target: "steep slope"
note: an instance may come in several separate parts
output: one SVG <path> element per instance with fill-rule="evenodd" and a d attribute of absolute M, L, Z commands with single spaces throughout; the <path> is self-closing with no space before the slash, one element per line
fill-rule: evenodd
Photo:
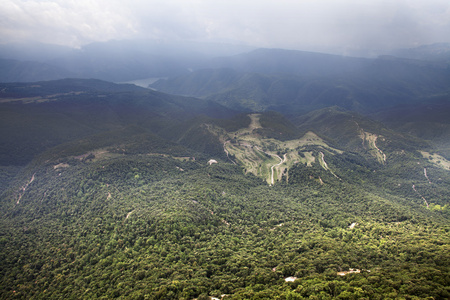
<path fill-rule="evenodd" d="M 68 79 L 59 81 L 41 82 L 30 84 L 23 83 L 1 84 L 0 103 L 1 124 L 0 129 L 3 141 L 0 155 L 3 165 L 26 164 L 33 157 L 44 150 L 61 143 L 85 137 L 106 131 L 119 130 L 131 125 L 137 125 L 155 133 L 167 127 L 201 114 L 217 117 L 227 117 L 236 113 L 210 101 L 168 95 L 137 87 L 133 85 L 118 85 L 97 80 Z"/>
<path fill-rule="evenodd" d="M 274 110 L 284 113 L 304 112 L 335 105 L 351 110 L 367 113 L 401 104 L 418 102 L 431 95 L 438 94 L 448 94 L 448 84 L 450 77 L 448 69 L 426 65 L 421 65 L 393 58 L 386 57 L 374 60 L 369 60 L 362 66 L 348 71 L 344 68 L 329 74 L 305 74 L 301 76 L 288 68 L 284 71 L 273 72 L 256 69 L 248 71 L 238 67 L 234 70 L 214 69 L 199 70 L 186 75 L 158 81 L 151 86 L 164 92 L 186 95 L 193 95 L 218 102 L 229 107 L 241 110 L 254 111 Z M 293 60 L 289 66 L 298 64 L 307 63 L 302 60 Z M 317 65 L 319 61 L 310 62 Z M 264 65 L 264 60 L 259 63 Z M 232 63 L 229 67 L 233 68 Z"/>
<path fill-rule="evenodd" d="M 400 149 L 428 148 L 431 146 L 421 139 L 414 139 L 414 136 L 403 135 L 389 129 L 383 124 L 363 115 L 336 107 L 329 107 L 305 114 L 293 118 L 293 123 L 303 132 L 314 130 L 318 135 L 326 137 L 328 141 L 336 145 L 349 151 L 360 152 L 376 150 L 376 141 L 380 136 L 381 138 L 378 142 L 385 144 L 386 147 L 394 147 L 391 149 Z M 388 144 L 386 138 L 390 140 Z"/>
<path fill-rule="evenodd" d="M 226 120 L 213 117 L 233 115 L 233 111 L 204 100 L 171 96 L 156 92 L 102 83 L 78 81 L 71 87 L 68 80 L 57 95 L 51 86 L 15 85 L 0 106 L 5 117 L 12 111 L 14 117 L 2 119 L 2 127 L 18 134 L 0 135 L 4 154 L 18 148 L 0 168 L 0 233 L 0 298 L 111 299 L 206 299 L 210 297 L 234 299 L 370 298 L 449 298 L 450 250 L 449 220 L 450 172 L 424 142 L 385 128 L 382 124 L 360 115 L 332 107 L 290 120 L 276 112 L 238 114 Z"/>
<path fill-rule="evenodd" d="M 251 73 L 243 73 L 228 69 L 203 69 L 178 77 L 166 79 L 162 79 L 152 84 L 151 87 L 164 92 L 175 94 L 195 96 L 218 102 L 228 107 L 243 111 L 261 111 L 267 108 L 270 103 L 271 95 L 268 95 L 270 89 L 273 82 L 277 80 L 279 76 L 271 76 L 263 74 Z"/>
<path fill-rule="evenodd" d="M 450 113 L 450 99 L 449 95 L 437 95 L 428 98 L 418 103 L 401 105 L 387 110 L 383 110 L 375 114 L 374 117 L 387 124 L 394 129 L 403 133 L 415 136 L 428 141 L 435 147 L 435 149 L 443 154 L 450 159 L 450 122 L 448 117 Z"/>
<path fill-rule="evenodd" d="M 232 299 L 325 296 L 329 298 L 351 296 L 356 297 L 448 297 L 448 222 L 445 212 L 425 208 L 421 201 L 364 189 L 349 180 L 341 181 L 316 162 L 306 169 L 323 178 L 324 184 L 305 176 L 293 178 L 288 185 L 280 183 L 270 186 L 254 176 L 243 174 L 239 167 L 223 161 L 209 165 L 205 160 L 179 156 L 158 140 L 154 148 L 135 153 L 124 151 L 88 151 L 83 155 L 73 152 L 73 145 L 62 145 L 39 158 L 18 176 L 1 198 L 0 236 L 1 294 L 3 298 L 33 298 L 43 294 L 50 298 L 118 298 L 187 299 L 226 295 Z M 331 149 L 324 144 L 320 149 L 330 169 L 339 170 L 331 165 Z M 134 143 L 124 135 L 114 142 L 127 149 Z M 258 129 L 256 116 L 252 116 L 251 128 Z M 339 272 L 357 269 L 354 274 L 341 276 Z M 290 277 L 299 278 L 293 283 L 287 282 Z M 249 129 L 242 128 L 242 139 Z M 448 177 L 442 178 L 448 186 Z"/>
<path fill-rule="evenodd" d="M 162 91 L 169 91 L 173 94 L 196 96 L 197 97 L 202 97 L 214 94 L 225 89 L 230 89 L 239 81 L 243 74 L 228 68 L 222 68 L 218 69 L 202 69 L 182 76 L 158 80 L 150 86 L 153 88 Z"/>
<path fill-rule="evenodd" d="M 444 207 L 447 203 L 444 199 L 448 193 L 448 175 L 450 164 L 437 153 L 433 152 L 432 146 L 424 141 L 414 137 L 397 133 L 366 117 L 334 108 L 329 108 L 309 113 L 294 120 L 299 124 L 299 130 L 281 115 L 273 112 L 249 115 L 250 123 L 236 130 L 227 130 L 211 119 L 198 119 L 191 123 L 182 125 L 185 129 L 176 130 L 179 134 L 171 139 L 198 151 L 208 153 L 214 161 L 225 160 L 233 164 L 242 166 L 246 174 L 250 173 L 262 178 L 270 185 L 280 182 L 291 184 L 313 184 L 328 185 L 354 184 L 381 196 L 394 195 L 404 199 L 410 198 L 426 206 L 433 203 Z M 429 179 L 429 174 L 433 174 L 434 180 Z"/>

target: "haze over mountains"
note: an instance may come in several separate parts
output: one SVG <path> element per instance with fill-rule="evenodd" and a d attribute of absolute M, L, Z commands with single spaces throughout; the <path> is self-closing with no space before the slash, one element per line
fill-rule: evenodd
<path fill-rule="evenodd" d="M 3 66 L 0 72 L 1 82 L 28 81 L 34 81 L 66 78 L 70 76 L 80 78 L 93 78 L 117 82 L 129 81 L 154 77 L 171 77 L 188 73 L 194 70 L 210 68 L 228 68 L 244 72 L 263 72 L 302 75 L 335 75 L 355 71 L 364 66 L 371 63 L 372 59 L 366 59 L 346 57 L 299 51 L 287 51 L 272 49 L 257 49 L 253 47 L 219 43 L 171 42 L 159 40 L 127 40 L 121 41 L 98 42 L 86 45 L 78 49 L 48 44 L 28 43 L 4 44 L 0 45 L 0 56 Z M 428 65 L 424 62 L 433 62 L 435 66 L 446 68 L 449 62 L 450 44 L 436 44 L 412 49 L 401 49 L 391 52 L 398 57 L 417 60 L 417 64 Z"/>
<path fill-rule="evenodd" d="M 210 299 L 210 295 L 221 299 L 401 299 L 450 298 L 450 233 L 450 88 L 449 45 L 439 44 L 392 52 L 376 58 L 351 57 L 281 49 L 258 49 L 220 44 L 171 44 L 143 40 L 96 43 L 77 49 L 44 45 L 30 47 L 1 45 L 0 50 L 0 256 L 0 298 Z M 126 83 L 139 80 L 144 87 Z"/>
<path fill-rule="evenodd" d="M 80 78 L 95 78 L 110 81 L 119 82 L 156 77 L 167 77 L 186 73 L 203 65 L 212 57 L 219 56 L 227 56 L 248 51 L 252 47 L 230 45 L 199 43 L 171 43 L 155 40 L 127 40 L 121 41 L 98 42 L 86 45 L 79 49 L 60 46 L 33 43 L 27 44 L 8 44 L 0 45 L 0 59 L 9 60 L 9 64 L 1 69 L 0 78 L 4 81 L 34 81 L 66 78 L 70 76 Z M 27 62 L 31 65 L 29 70 L 33 73 L 24 77 L 25 72 L 19 68 Z M 36 65 L 41 65 L 41 74 L 35 71 Z M 18 64 L 16 68 L 11 60 Z M 47 75 L 50 71 L 55 73 Z"/>
<path fill-rule="evenodd" d="M 2 82 L 28 82 L 71 77 L 98 79 L 117 82 L 142 80 L 139 84 L 165 93 L 196 97 L 216 102 L 236 111 L 251 112 L 274 110 L 295 118 L 299 114 L 326 107 L 335 106 L 365 114 L 389 123 L 399 129 L 417 134 L 424 138 L 424 129 L 418 130 L 419 123 L 425 121 L 431 126 L 445 126 L 447 105 L 450 77 L 449 65 L 450 45 L 442 43 L 410 49 L 401 49 L 390 52 L 398 56 L 386 55 L 375 58 L 359 58 L 301 51 L 277 49 L 252 49 L 246 46 L 186 42 L 172 43 L 155 40 L 127 40 L 94 43 L 78 49 L 46 44 L 5 44 L 1 46 L 0 56 L 3 65 L 0 76 Z M 425 106 L 429 108 L 427 117 L 407 115 Z M 427 135 L 431 139 L 445 141 L 445 133 Z M 398 114 L 405 114 L 402 122 L 398 122 Z M 440 107 L 432 111 L 433 106 Z M 435 111 L 440 117 L 435 116 Z"/>

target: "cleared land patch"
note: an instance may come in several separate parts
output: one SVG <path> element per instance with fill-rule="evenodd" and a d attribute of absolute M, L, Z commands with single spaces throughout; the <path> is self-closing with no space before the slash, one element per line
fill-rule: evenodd
<path fill-rule="evenodd" d="M 386 155 L 377 147 L 376 142 L 378 138 L 378 135 L 367 132 L 366 132 L 361 129 L 361 133 L 360 136 L 362 140 L 363 146 L 368 148 L 369 153 L 375 157 L 378 161 L 379 162 L 383 164 L 386 162 Z"/>
<path fill-rule="evenodd" d="M 66 96 L 82 94 L 86 92 L 79 91 L 75 92 L 74 90 L 73 92 L 63 93 L 59 93 L 50 95 L 42 96 L 27 97 L 17 98 L 2 98 L 0 99 L 0 103 L 22 102 L 25 104 L 35 103 L 39 103 L 55 101 L 59 100 L 59 97 Z"/>
<path fill-rule="evenodd" d="M 301 163 L 305 164 L 309 167 L 316 159 L 313 153 L 307 146 L 318 146 L 331 152 L 342 153 L 340 150 L 333 148 L 328 145 L 318 136 L 312 132 L 307 132 L 302 138 L 286 141 L 281 141 L 271 138 L 265 138 L 254 132 L 257 129 L 262 128 L 259 121 L 261 114 L 250 114 L 251 122 L 249 127 L 232 132 L 219 136 L 220 140 L 224 142 L 224 152 L 236 162 L 244 167 L 246 172 L 249 172 L 266 180 L 268 184 L 272 184 L 281 179 L 294 164 Z M 223 131 L 214 130 L 215 134 L 223 133 Z"/>
<path fill-rule="evenodd" d="M 432 154 L 428 152 L 422 151 L 420 151 L 420 152 L 424 158 L 427 158 L 430 162 L 439 167 L 446 170 L 450 170 L 450 161 L 449 161 L 440 155 L 438 154 Z"/>

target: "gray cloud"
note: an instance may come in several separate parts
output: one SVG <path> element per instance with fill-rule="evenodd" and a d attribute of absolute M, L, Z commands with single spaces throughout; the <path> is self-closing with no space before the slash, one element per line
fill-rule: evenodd
<path fill-rule="evenodd" d="M 127 0 L 3 0 L 0 10 L 0 37 L 2 42 L 24 41 L 28 40 L 76 46 L 95 41 L 131 38 L 153 38 L 173 40 L 222 41 L 241 43 L 258 46 L 300 49 L 315 49 L 336 47 L 349 48 L 385 49 L 399 47 L 410 47 L 422 44 L 437 42 L 450 42 L 450 2 L 446 0 L 390 0 L 344 0 L 340 1 L 332 0 L 214 0 Z"/>

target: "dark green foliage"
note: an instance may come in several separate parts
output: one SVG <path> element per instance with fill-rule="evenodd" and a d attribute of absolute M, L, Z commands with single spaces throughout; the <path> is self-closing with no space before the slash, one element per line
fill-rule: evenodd
<path fill-rule="evenodd" d="M 229 132 L 233 132 L 243 128 L 247 128 L 250 124 L 251 120 L 249 116 L 246 114 L 242 113 L 228 119 L 215 119 L 214 118 L 213 123 Z"/>
<path fill-rule="evenodd" d="M 210 129 L 212 120 L 206 117 L 198 117 L 200 118 L 195 118 L 177 125 L 168 127 L 160 132 L 160 135 L 172 141 L 201 153 L 216 157 L 225 157 L 223 150 L 223 146 L 217 135 L 212 133 Z"/>
<path fill-rule="evenodd" d="M 321 294 L 325 297 L 374 297 L 378 299 L 397 296 L 446 298 L 448 294 L 448 226 L 443 219 L 424 210 L 411 211 L 403 204 L 391 203 L 380 197 L 331 180 L 320 188 L 303 184 L 267 186 L 258 178 L 243 175 L 239 168 L 225 164 L 206 166 L 190 161 L 180 161 L 162 157 L 129 156 L 104 161 L 86 162 L 57 171 L 50 165 L 36 173 L 34 180 L 18 205 L 11 205 L 1 222 L 2 298 L 39 297 L 43 292 L 46 298 L 82 298 L 105 297 L 168 299 L 188 299 L 229 294 L 232 299 L 266 298 L 297 299 Z M 360 274 L 351 274 L 341 277 L 335 273 L 349 268 L 370 269 Z M 299 276 L 295 283 L 284 283 L 283 277 Z M 347 228 L 353 221 L 358 223 L 354 229 Z"/>
<path fill-rule="evenodd" d="M 3 119 L 2 154 L 6 158 L 0 170 L 0 299 L 207 299 L 211 296 L 228 299 L 423 299 L 447 299 L 450 295 L 450 229 L 449 224 L 450 174 L 418 153 L 428 144 L 386 129 L 380 124 L 362 116 L 333 108 L 312 113 L 300 118 L 293 118 L 303 131 L 313 130 L 335 149 L 321 143 L 298 146 L 302 159 L 313 156 L 310 166 L 296 162 L 283 175 L 282 180 L 269 187 L 263 179 L 243 172 L 240 166 L 227 162 L 219 135 L 250 126 L 250 117 L 238 114 L 232 119 L 212 119 L 218 115 L 225 116 L 230 112 L 205 101 L 174 97 L 152 92 L 113 92 L 102 98 L 95 92 L 89 92 L 84 96 L 68 95 L 46 103 L 2 104 Z M 279 113 L 263 113 L 260 119 L 263 135 L 280 139 L 297 137 L 297 129 Z M 386 161 L 378 161 L 362 143 L 358 126 L 378 136 L 377 145 L 387 156 Z M 353 268 L 361 271 L 341 276 L 337 274 Z M 211 157 L 217 157 L 218 164 L 207 164 Z M 299 278 L 293 282 L 284 281 L 290 275 Z M 15 121 L 9 113 L 23 118 Z"/>
<path fill-rule="evenodd" d="M 288 120 L 281 114 L 276 112 L 266 112 L 262 114 L 261 113 L 260 122 L 262 129 L 258 129 L 258 133 L 265 137 L 278 139 L 279 140 L 291 140 L 297 138 L 299 135 L 297 128 Z"/>
<path fill-rule="evenodd" d="M 143 89 L 130 85 L 118 85 L 97 80 L 68 79 L 51 82 L 44 82 L 33 85 L 22 83 L 0 85 L 3 91 L 0 96 L 8 102 L 0 104 L 0 133 L 2 137 L 2 142 L 0 146 L 0 164 L 5 165 L 25 165 L 37 154 L 59 144 L 84 138 L 96 134 L 101 136 L 104 132 L 122 130 L 129 126 L 138 126 L 150 132 L 157 133 L 167 128 L 202 114 L 212 117 L 230 117 L 235 113 L 212 102 L 197 99 L 171 96 Z"/>
<path fill-rule="evenodd" d="M 168 154 L 176 156 L 191 156 L 195 152 L 177 144 L 169 141 L 149 132 L 141 127 L 132 125 L 122 129 L 114 131 L 110 131 L 104 132 L 87 137 L 83 139 L 70 142 L 59 145 L 41 154 L 34 162 L 35 163 L 56 159 L 67 158 L 71 156 L 78 156 L 89 155 L 90 151 L 101 149 L 105 151 L 117 154 Z"/>
<path fill-rule="evenodd" d="M 387 129 L 385 125 L 360 114 L 334 106 L 321 109 L 306 114 L 293 117 L 292 121 L 300 130 L 303 134 L 308 131 L 312 131 L 325 139 L 326 141 L 339 147 L 354 152 L 364 152 L 368 150 L 368 145 L 362 142 L 361 136 L 362 132 L 375 133 L 381 138 L 377 140 L 377 144 L 383 144 L 383 149 L 394 151 L 399 149 L 408 150 L 419 148 L 426 149 L 430 147 L 424 140 L 415 138 L 409 135 L 403 135 L 391 130 Z M 383 139 L 387 140 L 388 142 L 383 143 Z"/>
<path fill-rule="evenodd" d="M 412 135 L 431 142 L 439 152 L 450 159 L 450 120 L 448 117 L 450 113 L 450 94 L 446 94 L 434 95 L 426 98 L 418 103 L 402 105 L 388 110 L 384 110 L 376 114 L 375 117 L 386 123 L 392 128 L 404 134 Z"/>

